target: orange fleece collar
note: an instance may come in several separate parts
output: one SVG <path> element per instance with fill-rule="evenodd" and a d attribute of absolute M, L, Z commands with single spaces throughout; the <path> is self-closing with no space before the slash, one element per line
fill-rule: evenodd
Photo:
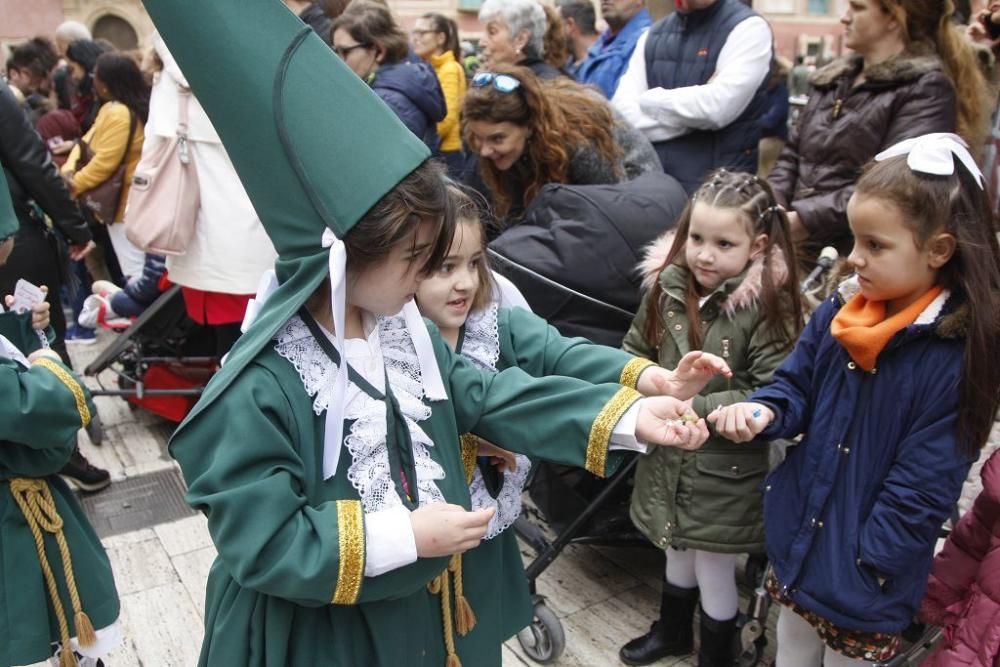
<path fill-rule="evenodd" d="M 944 289 L 936 285 L 902 311 L 890 317 L 886 317 L 885 301 L 869 301 L 860 293 L 856 295 L 843 306 L 831 322 L 831 333 L 847 351 L 851 358 L 865 371 L 870 371 L 875 368 L 877 357 L 895 334 L 913 323 Z"/>

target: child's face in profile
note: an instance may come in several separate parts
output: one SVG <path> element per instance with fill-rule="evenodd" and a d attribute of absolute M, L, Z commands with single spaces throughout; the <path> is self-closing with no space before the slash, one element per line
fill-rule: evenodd
<path fill-rule="evenodd" d="M 457 330 L 465 323 L 480 286 L 480 266 L 483 261 L 481 227 L 478 221 L 462 221 L 457 227 L 452 245 L 441 268 L 422 282 L 417 293 L 417 300 L 421 313 L 435 323 L 442 331 Z"/>
<path fill-rule="evenodd" d="M 0 243 L 0 266 L 4 265 L 8 259 L 12 251 L 14 244 L 14 238 L 9 238 Z"/>
<path fill-rule="evenodd" d="M 688 236 L 685 246 L 685 259 L 703 293 L 710 292 L 727 280 L 740 274 L 751 260 L 765 248 L 767 236 L 763 234 L 751 239 L 745 214 L 738 209 L 718 207 L 702 202 L 696 202 L 692 209 Z"/>
<path fill-rule="evenodd" d="M 434 243 L 435 226 L 429 221 L 422 221 L 417 227 L 412 237 L 396 245 L 386 259 L 356 275 L 348 274 L 347 295 L 348 303 L 376 315 L 394 315 L 400 312 L 405 304 L 414 297 L 423 278 L 420 272 Z"/>
<path fill-rule="evenodd" d="M 936 283 L 937 269 L 933 268 L 930 249 L 918 247 L 913 230 L 905 224 L 903 212 L 890 201 L 873 195 L 854 194 L 848 202 L 847 215 L 855 240 L 848 262 L 857 274 L 862 294 L 867 300 L 887 302 L 887 311 L 892 314 L 905 308 L 929 290 Z"/>

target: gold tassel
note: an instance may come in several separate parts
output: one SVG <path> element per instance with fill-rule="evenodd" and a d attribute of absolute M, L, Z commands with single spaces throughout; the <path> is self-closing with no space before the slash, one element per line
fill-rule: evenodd
<path fill-rule="evenodd" d="M 88 616 L 84 611 L 80 610 L 74 614 L 74 623 L 77 634 L 77 641 L 81 647 L 88 647 L 94 645 L 97 640 L 96 633 Z"/>
<path fill-rule="evenodd" d="M 453 556 L 449 568 L 453 574 L 455 594 L 455 627 L 460 636 L 464 636 L 473 630 L 477 622 L 476 616 L 468 600 L 464 595 L 462 561 L 460 553 Z"/>
<path fill-rule="evenodd" d="M 457 655 L 453 653 L 448 656 L 446 663 L 446 667 L 462 667 L 462 663 Z"/>

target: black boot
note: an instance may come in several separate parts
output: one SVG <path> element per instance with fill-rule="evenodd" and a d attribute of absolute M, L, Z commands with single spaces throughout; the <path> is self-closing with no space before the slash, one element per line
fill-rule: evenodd
<path fill-rule="evenodd" d="M 629 642 L 620 649 L 619 654 L 621 661 L 628 665 L 649 665 L 666 656 L 684 655 L 693 652 L 693 621 L 694 611 L 698 601 L 698 588 L 685 589 L 674 586 L 664 581 L 659 620 L 653 624 L 648 633 Z"/>
<path fill-rule="evenodd" d="M 81 490 L 89 492 L 95 492 L 103 489 L 110 485 L 111 481 L 109 472 L 92 465 L 76 447 L 69 461 L 59 474 L 68 480 Z"/>
<path fill-rule="evenodd" d="M 736 617 L 725 621 L 719 621 L 711 618 L 702 610 L 700 614 L 700 646 L 698 654 L 698 667 L 733 667 L 735 658 Z"/>

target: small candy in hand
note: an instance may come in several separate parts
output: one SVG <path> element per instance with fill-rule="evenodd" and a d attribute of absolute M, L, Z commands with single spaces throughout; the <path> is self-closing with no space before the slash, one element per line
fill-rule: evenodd
<path fill-rule="evenodd" d="M 699 417 L 692 413 L 687 413 L 682 415 L 680 420 L 683 424 L 685 422 L 690 423 L 698 423 Z"/>
<path fill-rule="evenodd" d="M 751 414 L 752 418 L 757 419 L 761 417 L 762 416 L 762 412 L 760 408 L 756 408 Z"/>

